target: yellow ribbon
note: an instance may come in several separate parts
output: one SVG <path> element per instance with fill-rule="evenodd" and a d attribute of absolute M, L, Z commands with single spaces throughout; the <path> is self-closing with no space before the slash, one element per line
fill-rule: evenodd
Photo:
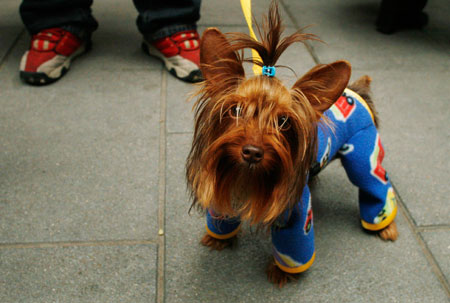
<path fill-rule="evenodd" d="M 257 39 L 252 27 L 252 23 L 251 4 L 251 0 L 240 0 L 243 13 L 247 23 L 249 29 L 249 33 L 252 38 L 256 40 L 258 40 Z M 252 68 L 255 75 L 259 75 L 262 73 L 262 69 L 259 65 L 255 64 L 253 64 L 253 68 Z M 256 60 L 262 61 L 259 55 L 256 50 L 252 49 L 252 57 Z"/>

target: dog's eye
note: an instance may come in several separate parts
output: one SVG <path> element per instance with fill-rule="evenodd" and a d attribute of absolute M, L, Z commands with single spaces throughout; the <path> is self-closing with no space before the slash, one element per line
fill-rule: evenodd
<path fill-rule="evenodd" d="M 234 118 L 240 117 L 242 114 L 242 110 L 240 106 L 236 105 L 232 107 L 231 107 L 229 111 L 229 115 Z"/>
<path fill-rule="evenodd" d="M 278 118 L 278 126 L 280 130 L 284 131 L 288 130 L 291 126 L 290 122 L 288 117 L 284 115 L 283 115 Z"/>

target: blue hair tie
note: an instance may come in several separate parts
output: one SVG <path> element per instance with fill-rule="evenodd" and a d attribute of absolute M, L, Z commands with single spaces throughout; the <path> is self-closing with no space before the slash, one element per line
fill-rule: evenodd
<path fill-rule="evenodd" d="M 273 77 L 275 76 L 276 70 L 274 66 L 263 66 L 262 69 L 262 75 L 268 76 L 269 77 Z"/>

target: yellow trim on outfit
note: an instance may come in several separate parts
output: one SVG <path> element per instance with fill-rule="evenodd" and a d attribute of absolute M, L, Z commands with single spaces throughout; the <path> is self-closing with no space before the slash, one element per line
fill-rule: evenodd
<path fill-rule="evenodd" d="M 295 268 L 287 267 L 282 265 L 274 258 L 276 264 L 281 270 L 285 272 L 294 274 L 303 272 L 307 270 L 313 263 L 315 259 L 315 252 L 314 252 L 310 260 L 306 263 L 300 266 Z"/>
<path fill-rule="evenodd" d="M 233 237 L 238 233 L 240 229 L 242 224 L 238 226 L 235 230 L 230 233 L 221 235 L 215 233 L 208 228 L 207 224 L 206 223 L 205 227 L 208 234 L 212 237 L 216 239 L 223 240 L 229 239 Z"/>
<path fill-rule="evenodd" d="M 360 102 L 362 106 L 364 106 L 371 116 L 372 120 L 375 122 L 374 115 L 367 103 L 360 95 L 353 91 L 347 88 L 343 91 L 347 94 L 350 95 L 355 98 Z"/>
<path fill-rule="evenodd" d="M 388 226 L 394 219 L 397 213 L 397 205 L 395 205 L 395 207 L 391 214 L 384 220 L 381 223 L 377 224 L 373 224 L 366 222 L 363 220 L 361 220 L 361 223 L 363 227 L 364 228 L 371 231 L 377 231 L 382 229 Z"/>

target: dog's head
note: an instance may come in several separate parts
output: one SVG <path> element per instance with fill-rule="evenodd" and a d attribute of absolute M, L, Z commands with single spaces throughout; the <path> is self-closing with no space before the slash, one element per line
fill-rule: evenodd
<path fill-rule="evenodd" d="M 327 65 L 318 65 L 296 81 L 291 89 L 286 88 L 278 78 L 262 75 L 246 78 L 243 66 L 242 50 L 246 48 L 256 49 L 262 59 L 261 65 L 273 67 L 281 54 L 292 42 L 301 42 L 315 37 L 308 34 L 296 33 L 280 41 L 282 28 L 277 8 L 273 5 L 260 42 L 256 41 L 244 34 L 232 33 L 225 36 L 218 29 L 210 28 L 204 32 L 201 42 L 201 69 L 205 79 L 199 92 L 199 98 L 195 107 L 195 128 L 192 148 L 188 158 L 187 169 L 187 179 L 195 204 L 199 204 L 202 208 L 211 208 L 217 213 L 228 216 L 239 216 L 253 223 L 271 224 L 281 213 L 295 204 L 300 198 L 307 179 L 309 169 L 314 160 L 317 146 L 317 128 L 323 113 L 337 100 L 347 85 L 350 75 L 350 65 L 343 60 Z"/>

